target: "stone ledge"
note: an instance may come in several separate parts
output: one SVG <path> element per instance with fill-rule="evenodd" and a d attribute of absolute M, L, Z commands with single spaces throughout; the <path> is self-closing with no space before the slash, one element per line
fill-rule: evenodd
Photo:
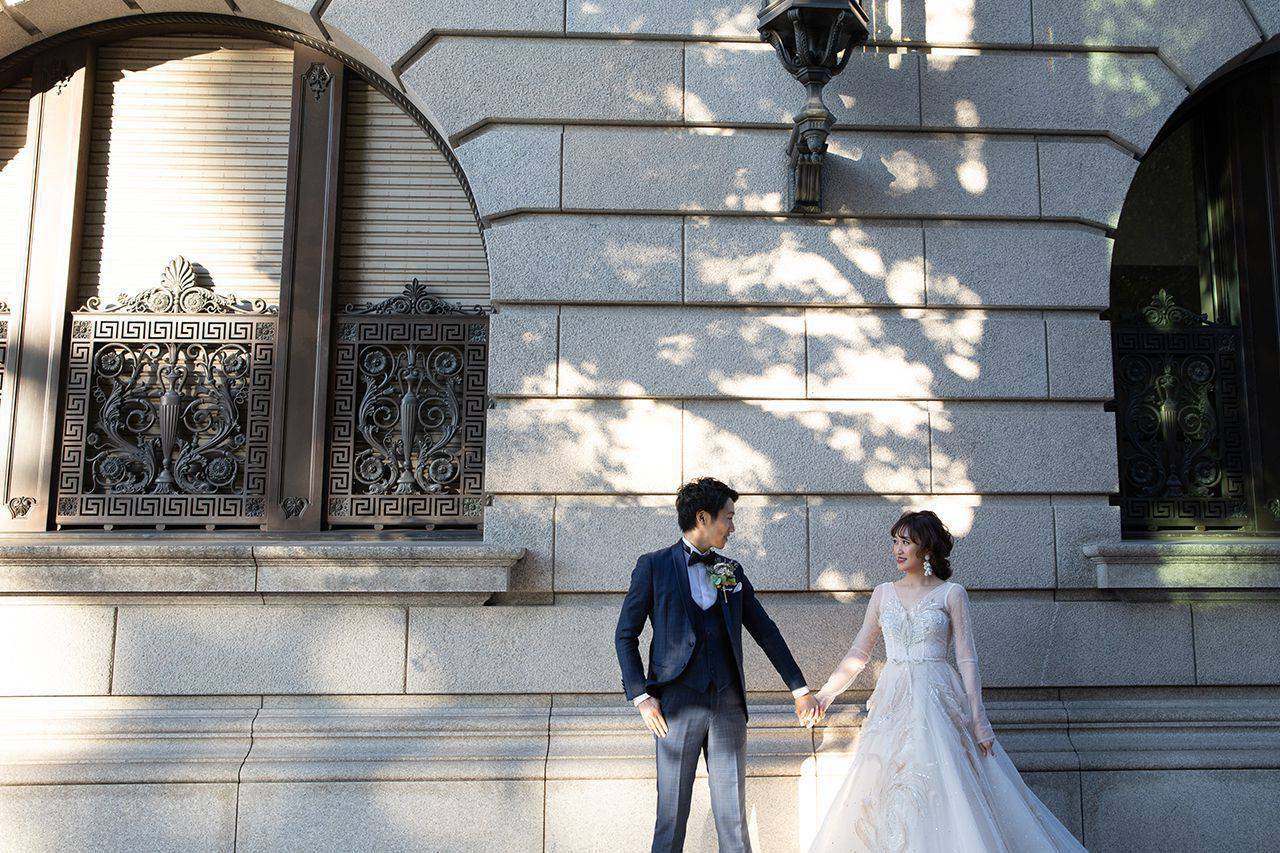
<path fill-rule="evenodd" d="M 240 777 L 246 782 L 443 780 L 542 779 L 545 767 L 549 697 L 432 697 L 319 699 L 268 699 L 254 726 L 254 743 Z"/>
<path fill-rule="evenodd" d="M 107 783 L 198 783 L 236 782 L 240 766 L 250 749 L 252 722 L 261 702 L 255 697 L 242 698 L 158 699 L 115 697 L 87 698 L 40 698 L 0 699 L 0 785 Z"/>
<path fill-rule="evenodd" d="M 1224 541 L 1117 541 L 1088 544 L 1081 547 L 1085 557 L 1093 564 L 1098 588 L 1117 590 L 1170 590 L 1189 591 L 1280 590 L 1280 539 Z"/>
<path fill-rule="evenodd" d="M 331 537 L 310 539 L 188 538 L 181 534 L 149 535 L 49 534 L 0 537 L 0 593 L 42 594 L 115 593 L 207 594 L 212 593 L 302 593 L 313 594 L 424 593 L 481 596 L 508 591 L 511 569 L 525 556 L 525 549 L 469 542 L 415 541 L 411 539 L 351 540 Z"/>
<path fill-rule="evenodd" d="M 425 781 L 653 779 L 652 741 L 635 712 L 621 698 L 530 695 L 485 698 L 452 696 L 352 697 L 30 698 L 0 700 L 0 785 L 217 782 Z M 1280 755 L 1279 690 L 1222 690 L 1200 691 L 1080 691 L 1061 698 L 992 698 L 987 707 L 1001 742 L 1022 772 L 1157 769 L 1244 769 L 1274 767 Z M 864 718 L 862 701 L 838 702 L 824 723 L 810 731 L 797 726 L 788 700 L 753 694 L 748 749 L 752 778 L 841 774 L 847 767 Z"/>

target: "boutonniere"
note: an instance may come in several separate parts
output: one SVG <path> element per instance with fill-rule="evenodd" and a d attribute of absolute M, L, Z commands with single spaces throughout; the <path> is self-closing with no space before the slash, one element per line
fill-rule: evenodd
<path fill-rule="evenodd" d="M 727 558 L 722 558 L 706 569 L 714 587 L 722 592 L 725 602 L 728 603 L 728 595 L 731 591 L 735 591 L 740 585 L 736 575 L 742 568 L 737 562 Z"/>

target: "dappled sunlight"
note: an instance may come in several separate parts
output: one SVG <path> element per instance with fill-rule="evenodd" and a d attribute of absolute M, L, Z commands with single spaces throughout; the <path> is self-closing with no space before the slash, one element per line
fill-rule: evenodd
<path fill-rule="evenodd" d="M 733 310 L 717 308 L 657 309 L 638 314 L 638 322 L 616 326 L 607 345 L 596 340 L 599 315 L 592 309 L 577 309 L 562 321 L 562 332 L 568 342 L 561 352 L 560 393 L 614 397 L 715 396 L 778 398 L 804 396 L 804 319 L 801 312 L 793 308 Z"/>
<path fill-rule="evenodd" d="M 728 476 L 739 490 L 768 492 L 770 485 L 779 482 L 773 461 L 764 453 L 756 449 L 751 440 L 698 417 L 690 412 L 685 412 L 685 442 L 691 449 L 689 456 L 696 459 L 733 460 L 733 467 L 744 475 L 734 477 L 726 471 L 716 476 Z M 721 465 L 707 465 L 699 466 L 686 459 L 684 478 L 700 476 L 714 468 L 719 469 Z M 749 482 L 745 482 L 745 473 L 753 472 Z"/>
<path fill-rule="evenodd" d="M 946 72 L 952 70 L 957 64 L 961 57 L 981 55 L 981 51 L 977 48 L 957 47 L 933 47 L 925 58 L 929 69 Z"/>
<path fill-rule="evenodd" d="M 681 87 L 673 85 L 667 85 L 662 88 L 661 99 L 664 106 L 669 110 L 673 112 L 685 111 L 683 114 L 686 120 L 688 120 L 688 116 L 686 104 L 686 94 Z"/>
<path fill-rule="evenodd" d="M 957 539 L 962 539 L 972 531 L 976 514 L 983 502 L 983 497 L 979 495 L 944 495 L 942 496 L 924 496 L 916 498 L 909 504 L 904 504 L 903 509 L 930 509 L 938 515 Z"/>
<path fill-rule="evenodd" d="M 1139 63 L 1129 60 L 1122 54 L 1098 52 L 1089 52 L 1087 56 L 1089 79 L 1095 98 L 1099 103 L 1100 111 L 1118 108 L 1126 117 L 1142 117 L 1160 105 L 1161 97 Z M 1126 96 L 1118 98 L 1114 95 Z"/>
<path fill-rule="evenodd" d="M 546 393 L 547 389 L 556 387 L 557 379 L 557 366 L 555 362 L 551 362 L 543 367 L 541 373 L 530 372 L 532 368 L 525 368 L 523 374 L 519 380 L 518 393 L 523 396 L 535 396 Z"/>
<path fill-rule="evenodd" d="M 939 270 L 932 264 L 927 264 L 927 273 L 929 285 L 931 303 L 944 303 L 977 306 L 983 304 L 982 296 L 973 289 L 962 283 L 956 275 Z"/>
<path fill-rule="evenodd" d="M 713 470 L 747 493 L 835 491 L 904 492 L 920 491 L 928 482 L 928 413 L 921 404 L 884 402 L 863 403 L 804 400 L 744 400 L 729 406 L 722 404 L 690 404 L 685 411 L 685 476 Z"/>
<path fill-rule="evenodd" d="M 670 31 L 671 14 L 653 15 L 632 10 L 636 4 L 625 4 L 627 11 L 619 11 L 618 7 L 624 6 L 615 0 L 569 0 L 568 17 L 573 29 L 584 32 L 642 33 Z M 698 36 L 741 36 L 755 34 L 757 4 L 742 2 L 720 2 L 716 3 L 698 3 L 691 11 L 698 15 L 686 21 L 690 34 Z"/>
<path fill-rule="evenodd" d="M 931 456 L 932 479 L 931 488 L 939 491 L 957 493 L 968 493 L 977 491 L 977 487 L 969 476 L 969 466 L 965 460 L 953 458 L 947 454 L 935 448 Z"/>
<path fill-rule="evenodd" d="M 651 399 L 594 402 L 566 399 L 541 399 L 532 401 L 504 402 L 490 412 L 489 433 L 503 438 L 491 444 L 486 460 L 486 479 L 492 489 L 503 492 L 507 479 L 533 491 L 598 490 L 656 494 L 668 490 L 672 481 L 679 479 L 681 406 Z M 561 365 L 561 382 L 573 374 L 571 366 Z"/>
<path fill-rule="evenodd" d="M 1084 31 L 1083 43 L 1099 45 L 1125 45 L 1158 47 L 1172 43 L 1188 51 L 1203 42 L 1220 22 L 1212 16 L 1203 14 L 1201 4 L 1191 2 L 1181 3 L 1160 3 L 1156 0 L 1078 0 L 1078 5 L 1084 7 L 1077 12 L 1068 5 L 1065 9 L 1080 16 L 1071 22 Z"/>
<path fill-rule="evenodd" d="M 974 10 L 976 0 L 932 0 L 925 5 L 925 26 L 926 40 L 930 43 L 953 44 L 972 42 L 975 23 Z"/>
<path fill-rule="evenodd" d="M 735 324 L 735 332 L 744 342 L 761 348 L 759 356 L 753 360 L 759 362 L 757 369 L 727 370 L 719 366 L 709 369 L 707 376 L 721 394 L 738 397 L 780 397 L 793 396 L 803 385 L 803 378 L 792 365 L 802 354 L 802 342 L 804 338 L 804 319 L 800 314 L 788 315 L 772 315 L 752 318 L 741 324 Z M 786 343 L 778 353 L 777 335 L 768 331 L 765 327 L 783 332 Z M 775 352 L 780 359 L 779 363 L 770 363 L 770 352 Z"/>
<path fill-rule="evenodd" d="M 984 137 L 977 135 L 967 135 L 962 138 L 962 160 L 957 164 L 955 172 L 960 185 L 972 195 L 981 195 L 987 191 L 989 180 L 988 170 L 983 157 Z M 956 121 L 963 126 L 978 126 L 981 122 L 976 106 L 972 102 L 962 101 L 956 105 Z"/>
<path fill-rule="evenodd" d="M 649 391 L 641 384 L 632 380 L 602 377 L 601 369 L 597 363 L 590 361 L 580 361 L 575 364 L 562 359 L 558 372 L 561 393 L 574 394 L 602 393 L 605 388 L 613 396 L 631 398 L 642 398 L 649 395 Z"/>
<path fill-rule="evenodd" d="M 680 333 L 659 338 L 657 342 L 659 359 L 677 367 L 688 364 L 694 358 L 694 352 L 697 341 L 691 333 Z"/>
<path fill-rule="evenodd" d="M 953 493 L 970 494 L 979 491 L 970 476 L 968 462 L 964 459 L 954 458 L 940 449 L 936 442 L 932 442 L 930 453 L 931 473 L 930 488 L 922 491 L 933 491 Z M 955 425 L 945 407 L 941 403 L 930 403 L 930 430 L 935 433 L 945 433 L 954 432 Z"/>
<path fill-rule="evenodd" d="M 813 310 L 808 313 L 807 330 L 811 340 L 822 341 L 825 358 L 811 357 L 811 393 L 821 396 L 871 398 L 926 397 L 934 377 L 926 366 L 912 362 L 905 348 L 885 341 L 886 331 L 883 315 L 842 311 Z"/>
<path fill-rule="evenodd" d="M 890 157 L 881 157 L 881 162 L 894 178 L 888 189 L 892 195 L 904 195 L 917 191 L 936 187 L 937 179 L 930 165 L 911 152 L 899 148 Z M 862 159 L 858 156 L 852 159 Z"/>
<path fill-rule="evenodd" d="M 610 237 L 603 240 L 601 253 L 615 276 L 628 284 L 642 287 L 652 276 L 654 270 L 679 261 L 679 250 L 668 245 L 655 243 L 624 240 Z"/>
<path fill-rule="evenodd" d="M 945 365 L 962 378 L 973 381 L 979 377 L 980 368 L 976 360 L 979 345 L 983 339 L 987 316 L 984 311 L 967 311 L 945 314 L 930 312 L 921 314 L 920 327 L 925 336 L 943 356 Z"/>
<path fill-rule="evenodd" d="M 810 343 L 810 394 L 822 397 L 869 399 L 928 399 L 940 396 L 938 368 L 943 368 L 963 381 L 974 382 L 980 378 L 979 348 L 984 337 L 987 315 L 982 311 L 940 312 L 906 308 L 900 313 L 842 309 L 809 309 L 806 328 Z"/>
<path fill-rule="evenodd" d="M 740 167 L 735 170 L 731 183 L 736 191 L 726 194 L 723 204 L 726 208 L 751 211 L 781 211 L 783 204 L 783 195 L 781 190 L 769 192 L 753 192 L 748 189 L 752 171 L 747 167 Z M 715 135 L 733 135 L 731 133 Z"/>
<path fill-rule="evenodd" d="M 956 124 L 961 127 L 970 127 L 975 128 L 979 126 L 981 122 L 976 105 L 973 101 L 966 99 L 962 99 L 957 101 L 954 108 Z"/>
<path fill-rule="evenodd" d="M 714 253 L 703 244 L 690 246 L 689 255 L 697 277 L 705 285 L 711 285 L 734 297 L 746 297 L 756 290 L 824 301 L 835 299 L 857 303 L 867 301 L 849 275 L 854 272 L 881 282 L 887 299 L 908 304 L 922 302 L 923 260 L 918 256 L 886 257 L 884 248 L 875 237 L 856 224 L 834 224 L 825 226 L 799 226 L 777 229 L 776 239 L 761 249 L 760 240 L 738 241 L 716 247 Z M 819 252 L 811 248 L 818 239 L 829 244 L 836 252 Z M 709 219 L 690 220 L 695 228 L 707 226 Z M 837 260 L 848 262 L 845 269 Z"/>
<path fill-rule="evenodd" d="M 881 0 L 875 6 L 873 14 L 878 18 L 879 29 L 887 30 L 888 38 L 895 40 L 904 40 L 908 37 L 904 30 L 903 21 L 903 0 Z"/>
<path fill-rule="evenodd" d="M 723 4 L 720 8 L 713 10 L 709 18 L 695 18 L 691 23 L 691 32 L 695 35 L 731 36 L 754 32 L 756 27 L 756 15 L 759 7 L 754 3 L 730 3 Z"/>

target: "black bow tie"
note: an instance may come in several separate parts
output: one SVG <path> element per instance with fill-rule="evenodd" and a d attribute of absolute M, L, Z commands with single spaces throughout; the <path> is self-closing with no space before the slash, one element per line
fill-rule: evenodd
<path fill-rule="evenodd" d="M 712 566 L 717 563 L 723 561 L 722 556 L 712 551 L 702 554 L 690 550 L 688 553 L 690 564 L 703 564 L 707 566 Z"/>

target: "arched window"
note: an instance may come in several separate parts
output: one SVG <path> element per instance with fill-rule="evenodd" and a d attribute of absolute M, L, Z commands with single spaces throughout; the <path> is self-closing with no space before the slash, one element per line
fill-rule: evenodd
<path fill-rule="evenodd" d="M 0 63 L 0 204 L 6 224 L 0 244 L 0 441 L 7 530 L 136 526 L 310 530 L 337 527 L 475 528 L 481 515 L 489 286 L 482 235 L 462 173 L 438 134 L 397 89 L 320 42 L 243 19 L 147 16 L 65 34 Z"/>
<path fill-rule="evenodd" d="M 1273 534 L 1280 529 L 1280 447 L 1275 440 L 1280 419 L 1280 232 L 1280 56 L 1272 55 L 1225 76 L 1178 114 L 1138 169 L 1115 234 L 1110 317 L 1113 331 L 1122 518 L 1127 536 L 1207 534 Z"/>

